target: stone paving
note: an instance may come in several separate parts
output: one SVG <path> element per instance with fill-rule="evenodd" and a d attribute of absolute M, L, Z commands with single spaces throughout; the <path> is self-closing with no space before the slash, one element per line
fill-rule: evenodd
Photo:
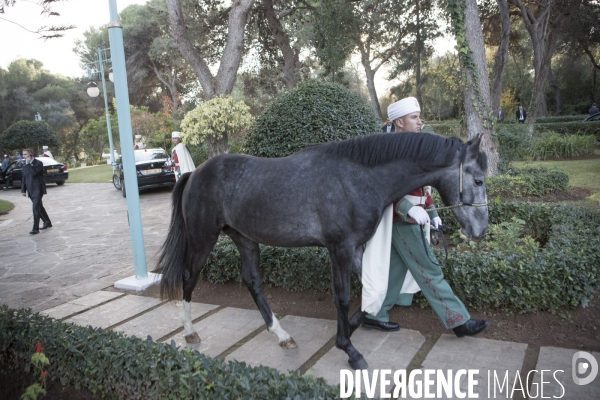
<path fill-rule="evenodd" d="M 0 193 L 0 197 L 17 205 L 8 215 L 0 216 L 0 302 L 16 308 L 28 307 L 63 321 L 121 331 L 128 335 L 164 342 L 174 341 L 181 348 L 188 346 L 208 356 L 243 361 L 250 365 L 267 365 L 285 373 L 297 373 L 321 377 L 333 385 L 339 384 L 341 371 L 350 372 L 346 354 L 334 347 L 336 321 L 285 315 L 279 323 L 298 343 L 297 349 L 285 350 L 279 347 L 276 336 L 268 332 L 258 311 L 196 303 L 192 303 L 192 320 L 202 340 L 200 344 L 186 346 L 179 317 L 182 304 L 107 290 L 118 280 L 131 275 L 133 271 L 125 201 L 111 184 L 70 184 L 60 187 L 50 185 L 44 202 L 54 227 L 35 236 L 26 234 L 31 228 L 31 203 L 15 189 Z M 452 335 L 427 338 L 418 332 L 405 329 L 390 333 L 357 329 L 352 337 L 353 343 L 369 363 L 370 370 L 362 373 L 373 378 L 374 388 L 363 384 L 358 391 L 379 397 L 380 376 L 375 380 L 376 372 L 408 370 L 424 383 L 421 393 L 407 393 L 409 398 L 423 398 L 430 394 L 435 398 L 463 398 L 469 394 L 469 369 L 477 383 L 470 389 L 479 398 L 522 398 L 525 391 L 532 398 L 600 399 L 600 376 L 587 385 L 576 385 L 572 377 L 572 360 L 577 350 L 540 346 L 534 371 L 523 370 L 525 357 L 531 345 L 478 338 L 457 338 Z M 169 191 L 151 191 L 140 197 L 149 270 L 153 269 L 153 259 L 166 233 L 169 219 Z M 450 372 L 458 387 L 453 393 L 445 393 L 445 380 Z M 395 388 L 392 377 L 388 375 L 387 394 Z M 594 366 L 588 362 L 588 370 L 577 376 L 586 377 Z M 591 353 L 597 362 L 600 358 L 600 353 Z M 433 379 L 428 387 L 425 379 Z M 428 370 L 434 375 L 425 376 Z"/>

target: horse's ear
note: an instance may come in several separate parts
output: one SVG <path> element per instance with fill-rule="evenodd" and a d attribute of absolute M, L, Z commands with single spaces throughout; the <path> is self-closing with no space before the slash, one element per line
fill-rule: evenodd
<path fill-rule="evenodd" d="M 477 158 L 480 152 L 480 150 L 479 152 L 481 142 L 483 137 L 483 134 L 479 133 L 480 134 L 475 135 L 475 137 L 467 142 L 468 147 L 467 150 L 467 158 L 469 158 L 473 159 Z"/>

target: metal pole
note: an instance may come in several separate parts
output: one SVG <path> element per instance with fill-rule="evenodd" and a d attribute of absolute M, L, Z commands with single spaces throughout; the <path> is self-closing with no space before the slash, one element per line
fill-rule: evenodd
<path fill-rule="evenodd" d="M 138 279 L 148 277 L 142 227 L 141 213 L 139 205 L 139 195 L 136 174 L 131 121 L 123 40 L 121 23 L 120 23 L 115 0 L 109 0 L 110 20 L 108 26 L 110 42 L 117 110 L 125 183 L 127 191 L 127 204 L 134 262 L 135 274 Z"/>
<path fill-rule="evenodd" d="M 107 99 L 107 94 L 104 73 L 102 53 L 99 47 L 98 49 L 98 60 L 100 68 L 100 72 L 102 81 L 102 85 L 105 107 L 106 118 L 108 135 L 110 148 L 110 157 L 113 173 L 114 175 L 116 163 L 114 157 L 114 149 L 110 117 Z"/>

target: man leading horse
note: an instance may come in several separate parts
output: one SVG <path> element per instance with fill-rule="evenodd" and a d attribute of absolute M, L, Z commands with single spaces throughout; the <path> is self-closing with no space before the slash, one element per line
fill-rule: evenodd
<path fill-rule="evenodd" d="M 430 192 L 430 187 L 420 187 L 391 205 L 393 211 L 383 215 L 393 216 L 387 288 L 383 302 L 374 302 L 382 305 L 377 313 L 373 302 L 363 300 L 363 310 L 372 312 L 364 317 L 362 328 L 386 331 L 396 331 L 400 329 L 399 323 L 390 322 L 388 312 L 396 304 L 403 306 L 410 306 L 413 294 L 421 289 L 438 317 L 447 329 L 453 329 L 458 337 L 480 334 L 490 323 L 486 320 L 472 320 L 463 303 L 458 299 L 445 279 L 440 266 L 428 242 L 424 240 L 424 232 L 430 223 L 436 229 L 443 224 L 436 211 Z M 423 125 L 420 116 L 420 105 L 415 97 L 407 97 L 388 106 L 388 118 L 394 122 L 396 135 L 406 132 L 420 132 Z M 363 275 L 369 273 L 367 269 L 373 266 L 368 261 L 367 249 L 363 263 Z M 390 247 L 389 242 L 383 244 L 386 252 Z M 385 221 L 377 228 L 384 230 Z M 371 240 L 367 247 L 374 245 Z"/>

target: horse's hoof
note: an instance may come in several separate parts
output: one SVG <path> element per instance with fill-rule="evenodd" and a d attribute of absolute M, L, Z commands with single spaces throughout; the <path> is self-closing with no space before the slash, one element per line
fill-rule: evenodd
<path fill-rule="evenodd" d="M 355 361 L 353 361 L 349 359 L 348 361 L 351 367 L 356 370 L 367 370 L 368 368 L 368 364 L 364 358 L 365 357 L 361 357 L 361 358 Z"/>
<path fill-rule="evenodd" d="M 295 341 L 290 337 L 289 339 L 279 343 L 280 346 L 285 349 L 292 349 L 297 347 L 297 345 Z"/>
<path fill-rule="evenodd" d="M 184 337 L 186 341 L 186 343 L 190 344 L 194 344 L 202 342 L 197 332 L 193 332 L 192 334 L 186 335 Z"/>

